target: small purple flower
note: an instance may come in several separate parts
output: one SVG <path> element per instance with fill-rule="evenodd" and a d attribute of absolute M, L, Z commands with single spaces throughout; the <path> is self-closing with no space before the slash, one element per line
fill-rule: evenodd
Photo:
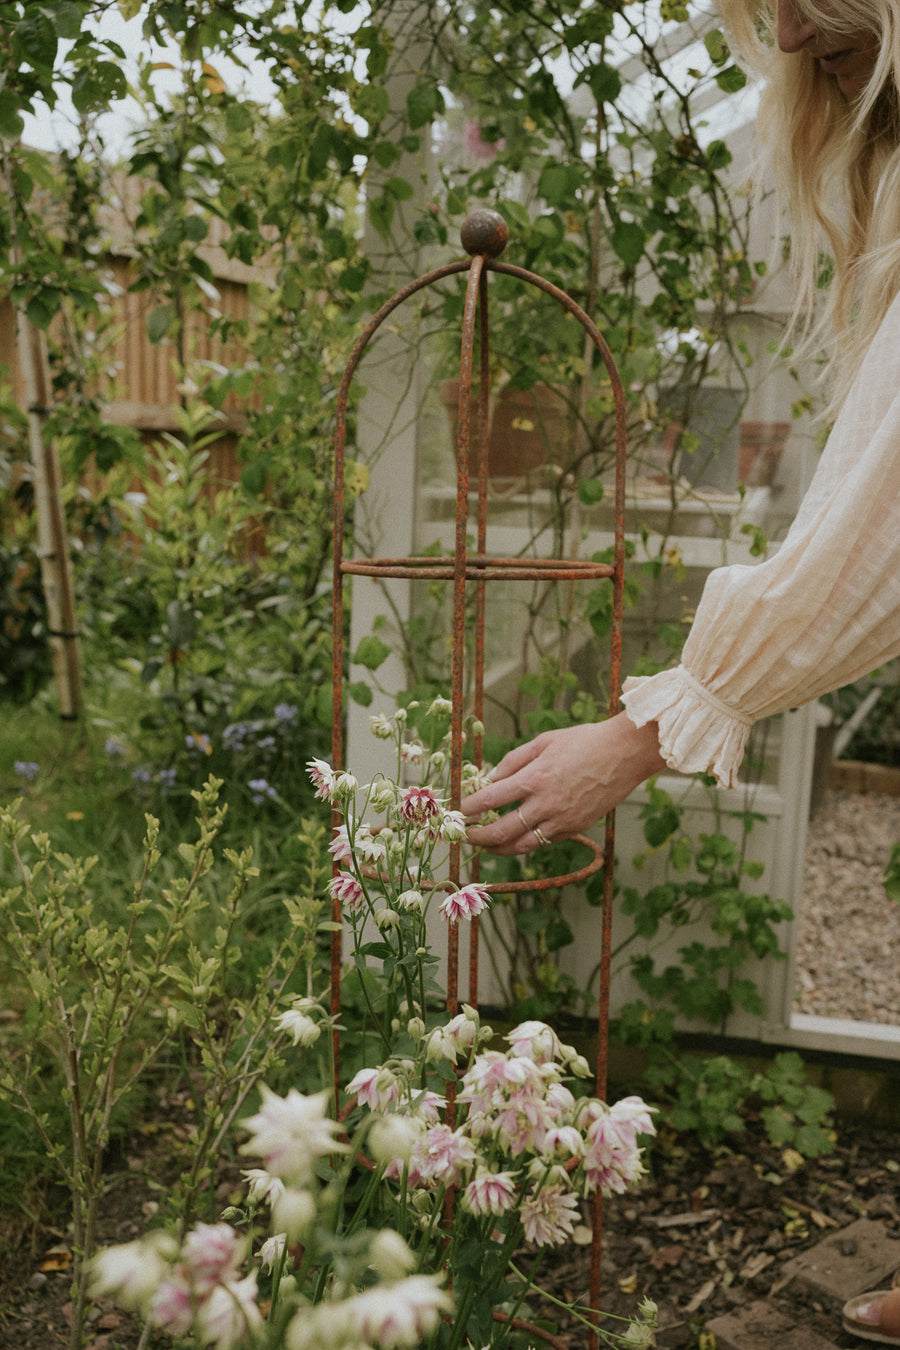
<path fill-rule="evenodd" d="M 161 790 L 164 795 L 171 791 L 175 784 L 177 774 L 175 768 L 168 768 L 159 770 L 158 779 Z"/>
<path fill-rule="evenodd" d="M 252 793 L 252 799 L 254 804 L 258 805 L 262 803 L 266 800 L 274 800 L 277 795 L 275 789 L 269 784 L 265 778 L 257 778 L 248 781 L 248 786 Z"/>
<path fill-rule="evenodd" d="M 260 738 L 257 744 L 257 749 L 264 752 L 273 751 L 276 747 L 276 742 L 275 737 L 271 735 Z"/>
<path fill-rule="evenodd" d="M 141 767 L 134 770 L 132 774 L 133 781 L 140 786 L 145 786 L 150 784 L 151 780 L 151 773 L 145 768 Z"/>
<path fill-rule="evenodd" d="M 277 722 L 285 725 L 289 725 L 296 722 L 298 714 L 298 709 L 296 705 L 285 703 L 280 703 L 274 707 L 274 715 Z"/>
<path fill-rule="evenodd" d="M 117 741 L 112 737 L 108 737 L 105 743 L 105 749 L 107 754 L 111 757 L 120 757 L 125 755 L 125 748 Z"/>
<path fill-rule="evenodd" d="M 185 744 L 189 751 L 201 753 L 208 756 L 212 754 L 212 744 L 209 736 L 205 733 L 192 732 L 185 737 Z"/>
<path fill-rule="evenodd" d="M 15 761 L 14 768 L 16 774 L 24 779 L 29 783 L 33 781 L 39 770 L 39 764 L 35 762 L 23 761 Z"/>
<path fill-rule="evenodd" d="M 238 722 L 226 726 L 222 735 L 223 744 L 228 751 L 237 752 L 243 749 L 249 728 L 245 723 Z"/>

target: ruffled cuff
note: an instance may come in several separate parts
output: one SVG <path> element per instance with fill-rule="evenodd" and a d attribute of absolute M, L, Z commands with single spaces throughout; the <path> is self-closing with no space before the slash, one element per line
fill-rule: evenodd
<path fill-rule="evenodd" d="M 712 773 L 721 786 L 734 787 L 738 781 L 738 773 L 748 734 L 754 719 L 729 707 L 701 685 L 683 666 L 653 676 L 628 678 L 623 687 L 622 701 L 629 718 L 638 728 L 652 721 L 658 723 L 661 754 L 670 768 L 686 774 L 705 772 Z"/>

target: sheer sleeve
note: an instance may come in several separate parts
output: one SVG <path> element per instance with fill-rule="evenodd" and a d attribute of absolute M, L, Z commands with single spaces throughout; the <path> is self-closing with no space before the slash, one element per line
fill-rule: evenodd
<path fill-rule="evenodd" d="M 710 771 L 723 785 L 734 786 L 749 729 L 756 720 L 801 704 L 863 676 L 900 652 L 900 298 L 894 300 L 833 428 L 813 480 L 786 539 L 773 556 L 757 566 L 733 565 L 710 572 L 678 669 L 626 680 L 622 699 L 628 716 L 638 727 L 652 721 L 659 723 L 661 752 L 669 766 L 683 772 Z"/>

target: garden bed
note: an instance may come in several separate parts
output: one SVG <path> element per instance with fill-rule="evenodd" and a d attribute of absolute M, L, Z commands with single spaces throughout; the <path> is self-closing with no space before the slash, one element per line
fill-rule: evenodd
<path fill-rule="evenodd" d="M 650 1174 L 635 1192 L 606 1201 L 603 1255 L 603 1310 L 628 1318 L 644 1295 L 656 1301 L 660 1310 L 659 1347 L 674 1350 L 697 1346 L 700 1332 L 707 1321 L 765 1297 L 780 1296 L 778 1288 L 785 1262 L 861 1216 L 883 1220 L 886 1235 L 900 1236 L 896 1191 L 900 1162 L 900 1137 L 851 1125 L 840 1129 L 833 1155 L 808 1161 L 768 1145 L 761 1131 L 752 1121 L 747 1135 L 712 1153 L 687 1136 L 663 1134 L 650 1158 Z M 0 1259 L 0 1350 L 54 1350 L 66 1346 L 69 1254 L 64 1208 L 51 1207 L 38 1223 L 7 1214 L 3 1220 Z M 184 1098 L 160 1097 L 155 1112 L 110 1164 L 100 1230 L 105 1242 L 126 1242 L 152 1225 L 161 1196 L 177 1174 L 180 1144 L 191 1122 Z M 588 1297 L 590 1248 L 573 1244 L 550 1251 L 542 1263 L 542 1283 L 558 1299 L 575 1304 Z M 91 1313 L 88 1350 L 136 1350 L 140 1331 L 133 1319 L 106 1300 Z M 549 1314 L 570 1350 L 588 1350 L 591 1334 L 566 1312 L 532 1304 L 531 1317 Z M 801 1315 L 839 1348 L 856 1344 L 841 1331 L 834 1309 L 809 1304 Z M 239 1188 L 239 1167 L 226 1164 L 217 1178 L 217 1198 L 224 1208 Z M 149 1343 L 160 1350 L 172 1342 L 161 1335 Z"/>

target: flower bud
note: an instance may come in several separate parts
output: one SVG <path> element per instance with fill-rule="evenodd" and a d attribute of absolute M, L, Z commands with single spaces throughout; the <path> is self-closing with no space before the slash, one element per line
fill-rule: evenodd
<path fill-rule="evenodd" d="M 416 1043 L 424 1035 L 426 1029 L 424 1020 L 419 1017 L 412 1017 L 407 1024 L 407 1031 L 411 1039 Z"/>
<path fill-rule="evenodd" d="M 401 1279 L 416 1269 L 417 1259 L 401 1236 L 393 1230 L 384 1229 L 377 1232 L 371 1243 L 369 1254 L 369 1264 L 378 1274 L 382 1280 L 391 1281 Z"/>
<path fill-rule="evenodd" d="M 308 1191 L 288 1188 L 274 1202 L 272 1206 L 272 1220 L 274 1228 L 285 1233 L 289 1241 L 300 1240 L 305 1237 L 315 1218 L 316 1206 L 314 1198 Z"/>

